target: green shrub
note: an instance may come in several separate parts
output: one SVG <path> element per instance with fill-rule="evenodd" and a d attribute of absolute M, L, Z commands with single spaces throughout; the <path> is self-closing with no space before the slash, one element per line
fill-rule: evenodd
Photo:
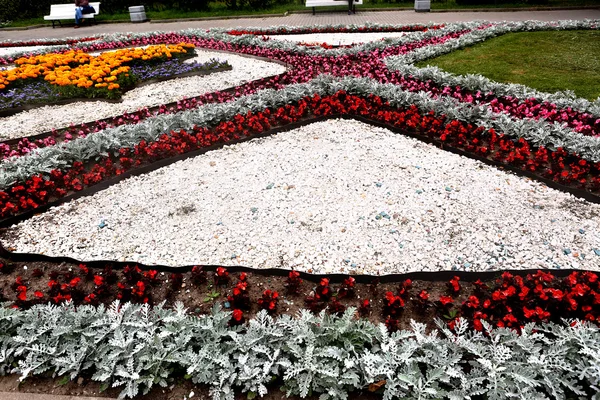
<path fill-rule="evenodd" d="M 50 6 L 52 3 L 56 3 L 56 1 L 48 0 L 22 0 L 17 2 L 18 4 L 18 19 L 35 18 L 40 17 L 44 15 L 48 15 L 50 11 Z"/>
<path fill-rule="evenodd" d="M 0 0 L 0 21 L 10 21 L 15 19 L 19 16 L 18 11 L 19 4 L 19 0 Z"/>
<path fill-rule="evenodd" d="M 207 10 L 208 8 L 208 0 L 179 0 L 178 4 L 177 4 L 179 9 L 181 10 L 188 11 L 200 11 Z"/>
<path fill-rule="evenodd" d="M 248 0 L 248 5 L 253 9 L 263 9 L 271 7 L 273 5 L 272 0 Z"/>
<path fill-rule="evenodd" d="M 104 13 L 119 13 L 128 12 L 128 7 L 134 5 L 141 5 L 136 2 L 134 3 L 130 1 L 120 0 L 101 0 L 100 10 L 101 14 Z"/>
<path fill-rule="evenodd" d="M 0 22 L 5 21 L 11 21 L 15 19 L 19 16 L 19 0 L 0 0 Z"/>

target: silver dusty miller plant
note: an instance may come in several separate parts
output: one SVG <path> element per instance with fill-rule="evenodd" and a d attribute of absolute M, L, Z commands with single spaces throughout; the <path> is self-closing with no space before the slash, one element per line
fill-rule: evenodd
<path fill-rule="evenodd" d="M 323 313 L 314 315 L 304 309 L 295 317 L 285 315 L 275 318 L 262 311 L 244 327 L 229 327 L 230 314 L 215 306 L 210 315 L 196 316 L 189 314 L 180 302 L 171 308 L 116 302 L 109 306 L 37 305 L 25 311 L 11 309 L 6 305 L 0 309 L 0 373 L 20 373 L 22 379 L 45 372 L 74 379 L 85 370 L 104 385 L 122 388 L 121 398 L 147 393 L 154 385 L 166 386 L 173 380 L 173 370 L 184 370 L 195 383 L 207 385 L 214 400 L 232 400 L 234 389 L 264 397 L 272 380 L 282 378 L 287 395 L 321 394 L 320 399 L 345 400 L 352 391 L 385 381 L 383 399 L 469 399 L 482 396 L 488 399 L 529 399 L 600 398 L 600 328 L 589 323 L 573 321 L 564 324 L 526 325 L 520 334 L 508 329 L 494 329 L 484 322 L 484 333 L 469 329 L 465 320 L 460 320 L 452 332 L 440 321 L 437 330 L 426 332 L 425 325 L 413 322 L 410 330 L 389 333 L 384 325 L 355 318 L 355 309 L 348 309 L 340 318 Z"/>

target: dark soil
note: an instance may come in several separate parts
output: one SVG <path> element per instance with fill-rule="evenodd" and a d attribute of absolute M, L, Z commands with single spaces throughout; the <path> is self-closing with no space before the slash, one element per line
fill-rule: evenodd
<path fill-rule="evenodd" d="M 55 379 L 48 377 L 32 377 L 19 384 L 18 375 L 0 376 L 0 392 L 14 392 L 91 397 L 100 397 L 117 398 L 122 388 L 108 388 L 104 391 L 99 383 L 87 378 L 78 379 L 64 383 L 59 379 Z M 135 397 L 140 400 L 178 400 L 189 399 L 190 392 L 194 393 L 192 399 L 205 400 L 212 400 L 207 387 L 201 387 L 194 385 L 190 380 L 180 379 L 175 381 L 165 388 L 155 387 L 147 394 Z M 296 395 L 288 398 L 284 392 L 280 390 L 281 385 L 274 384 L 268 387 L 268 393 L 262 398 L 257 396 L 255 400 L 281 400 L 285 399 L 300 400 Z M 364 390 L 355 392 L 349 397 L 353 400 L 381 400 L 381 395 Z M 236 400 L 247 400 L 247 393 L 237 393 Z M 308 400 L 318 400 L 318 394 L 304 398 Z"/>
<path fill-rule="evenodd" d="M 53 273 L 58 275 L 57 281 L 62 284 L 76 277 L 82 278 L 77 287 L 80 299 L 95 291 L 94 275 L 106 276 L 102 269 L 89 267 L 90 272 L 87 279 L 81 272 L 78 264 L 45 262 L 41 261 L 29 262 L 13 262 L 0 257 L 0 263 L 4 264 L 0 278 L 0 296 L 6 301 L 17 301 L 17 293 L 14 288 L 17 277 L 21 277 L 27 289 L 27 301 L 18 303 L 26 308 L 34 304 L 52 302 L 48 295 L 48 283 Z M 239 278 L 240 273 L 229 273 L 229 284 L 219 286 L 213 283 L 214 272 L 207 271 L 208 282 L 199 285 L 192 283 L 191 272 L 182 272 L 183 280 L 179 287 L 172 287 L 171 273 L 159 271 L 157 283 L 145 285 L 149 304 L 157 304 L 166 299 L 168 306 L 177 301 L 183 302 L 187 309 L 196 314 L 208 314 L 215 303 L 225 304 Z M 276 315 L 283 314 L 295 315 L 300 309 L 306 308 L 305 298 L 313 294 L 318 282 L 303 281 L 297 294 L 288 294 L 285 284 L 287 277 L 268 275 L 262 275 L 259 270 L 253 273 L 247 273 L 248 290 L 251 306 L 244 314 L 246 319 L 254 317 L 259 310 L 257 301 L 265 290 L 277 291 L 280 295 Z M 399 329 L 409 329 L 411 319 L 428 324 L 429 327 L 434 328 L 433 320 L 438 316 L 434 307 L 429 307 L 423 310 L 414 299 L 422 290 L 428 291 L 430 301 L 434 301 L 443 295 L 448 295 L 448 283 L 444 281 L 432 281 L 412 280 L 412 284 L 405 298 L 406 302 L 399 324 Z M 397 294 L 402 280 L 395 282 L 376 284 L 355 283 L 355 296 L 340 298 L 339 302 L 345 306 L 358 308 L 362 300 L 369 299 L 371 304 L 371 312 L 367 317 L 374 323 L 386 322 L 383 310 L 383 298 L 387 291 Z M 98 300 L 101 304 L 110 304 L 115 300 L 119 291 L 116 282 L 127 282 L 121 269 L 114 268 L 117 278 L 115 283 L 110 285 L 107 294 Z M 462 295 L 453 296 L 456 305 L 462 304 L 474 285 L 461 281 Z M 329 285 L 335 299 L 341 284 L 333 284 Z M 38 299 L 34 298 L 35 291 L 41 291 L 45 297 Z M 76 304 L 81 302 L 74 294 L 73 298 Z M 330 303 L 323 302 L 323 307 Z"/>

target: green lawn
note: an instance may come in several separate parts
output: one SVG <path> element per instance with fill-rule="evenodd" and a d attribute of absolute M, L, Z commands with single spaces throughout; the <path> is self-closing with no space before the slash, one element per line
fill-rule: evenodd
<path fill-rule="evenodd" d="M 435 65 L 449 72 L 460 74 L 477 73 L 499 82 L 523 84 L 536 89 L 547 92 L 570 89 L 575 92 L 578 96 L 593 100 L 600 96 L 600 31 L 562 31 L 558 32 L 545 31 L 537 32 L 511 33 L 489 40 L 477 45 L 416 64 L 420 66 Z"/>

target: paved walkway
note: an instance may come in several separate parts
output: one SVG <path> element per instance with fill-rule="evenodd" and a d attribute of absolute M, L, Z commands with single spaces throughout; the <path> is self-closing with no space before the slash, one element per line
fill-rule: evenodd
<path fill-rule="evenodd" d="M 445 12 L 417 13 L 413 11 L 391 11 L 363 12 L 357 11 L 356 15 L 348 15 L 344 12 L 319 12 L 315 15 L 308 13 L 302 13 L 276 17 L 193 21 L 183 21 L 164 23 L 132 23 L 102 24 L 89 26 L 85 25 L 76 31 L 71 27 L 46 27 L 27 30 L 0 31 L 0 40 L 9 40 L 18 41 L 45 38 L 80 37 L 89 36 L 100 33 L 131 32 L 162 31 L 173 31 L 191 28 L 200 28 L 204 29 L 218 27 L 265 27 L 277 25 L 298 26 L 304 25 L 347 24 L 363 24 L 367 22 L 386 24 L 403 24 L 433 22 L 457 22 L 477 20 L 502 21 L 537 20 L 545 21 L 571 19 L 600 19 L 600 5 L 597 9 L 545 11 L 525 11 L 461 12 Z"/>

